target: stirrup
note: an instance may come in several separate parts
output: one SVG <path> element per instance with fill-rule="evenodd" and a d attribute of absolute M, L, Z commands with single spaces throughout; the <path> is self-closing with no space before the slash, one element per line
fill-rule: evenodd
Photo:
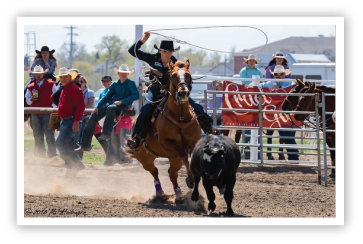
<path fill-rule="evenodd" d="M 138 148 L 141 144 L 142 139 L 138 136 L 137 136 L 133 138 L 128 140 L 127 143 L 127 144 L 130 148 L 134 149 Z"/>

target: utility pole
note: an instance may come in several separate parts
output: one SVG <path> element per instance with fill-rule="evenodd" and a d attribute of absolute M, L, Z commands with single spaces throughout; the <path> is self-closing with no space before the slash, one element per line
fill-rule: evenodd
<path fill-rule="evenodd" d="M 224 62 L 225 60 L 224 65 L 224 76 L 226 76 L 226 65 L 227 59 L 225 55 L 225 59 Z"/>
<path fill-rule="evenodd" d="M 70 48 L 69 59 L 69 63 L 68 65 L 70 70 L 72 67 L 72 61 L 73 61 L 72 57 L 73 49 L 73 45 L 75 45 L 75 43 L 73 43 L 73 34 L 74 36 L 78 36 L 78 34 L 77 33 L 73 33 L 73 29 L 77 28 L 73 26 L 69 26 L 71 27 L 66 27 L 64 28 L 70 29 L 70 33 L 67 33 L 67 35 L 70 35 Z"/>

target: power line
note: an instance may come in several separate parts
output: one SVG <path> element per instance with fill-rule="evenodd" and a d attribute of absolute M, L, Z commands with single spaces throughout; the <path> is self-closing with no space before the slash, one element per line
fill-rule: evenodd
<path fill-rule="evenodd" d="M 73 45 L 75 45 L 75 43 L 73 43 L 73 36 L 78 36 L 78 34 L 77 33 L 73 33 L 73 29 L 76 29 L 76 27 L 72 26 L 68 27 L 66 27 L 64 28 L 70 29 L 70 33 L 67 33 L 67 35 L 70 35 L 70 48 L 69 59 L 69 63 L 68 65 L 70 70 L 72 67 L 72 63 L 73 59 L 72 55 L 73 51 Z"/>

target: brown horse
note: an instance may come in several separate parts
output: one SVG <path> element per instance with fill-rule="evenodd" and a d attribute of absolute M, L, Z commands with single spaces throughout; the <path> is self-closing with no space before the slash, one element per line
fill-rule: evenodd
<path fill-rule="evenodd" d="M 315 96 L 300 96 L 295 111 L 315 111 Z M 318 86 L 314 83 L 308 85 L 309 86 L 305 93 L 315 93 L 319 94 L 319 103 L 321 103 L 322 93 L 328 93 L 335 94 L 335 89 L 330 87 L 322 86 Z M 328 114 L 326 117 L 325 121 L 322 121 L 322 108 L 319 106 L 318 110 L 320 118 L 320 124 L 321 124 L 320 128 L 322 131 L 322 124 L 324 123 L 327 129 L 335 130 L 335 123 L 332 115 Z M 326 96 L 325 103 L 325 112 L 335 112 L 335 96 Z M 331 148 L 335 148 L 335 132 L 326 132 L 326 141 L 327 145 Z M 294 114 L 295 119 L 299 121 L 304 121 L 308 116 L 308 114 Z M 332 162 L 332 166 L 335 166 L 335 150 L 330 150 L 330 153 Z M 330 177 L 335 177 L 335 169 L 332 169 L 332 174 L 331 172 Z"/>
<path fill-rule="evenodd" d="M 196 115 L 190 106 L 188 101 L 192 86 L 191 74 L 188 69 L 190 64 L 188 59 L 185 63 L 178 61 L 174 64 L 170 61 L 169 66 L 169 80 L 167 85 L 168 89 L 167 99 L 158 116 L 151 127 L 141 147 L 132 150 L 132 154 L 142 165 L 145 170 L 149 171 L 154 178 L 154 183 L 156 191 L 156 195 L 160 196 L 164 194 L 158 176 L 158 168 L 155 167 L 154 160 L 158 157 L 168 158 L 170 163 L 168 173 L 173 186 L 176 198 L 181 198 L 182 192 L 177 182 L 178 172 L 182 166 L 182 161 L 185 164 L 188 177 L 186 181 L 189 188 L 193 188 L 194 182 L 192 172 L 191 174 L 188 158 L 188 150 L 192 151 L 197 142 L 201 137 L 201 130 Z"/>

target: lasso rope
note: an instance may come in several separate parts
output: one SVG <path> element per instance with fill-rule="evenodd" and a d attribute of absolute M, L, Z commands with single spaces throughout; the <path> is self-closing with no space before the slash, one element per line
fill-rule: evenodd
<path fill-rule="evenodd" d="M 150 33 L 162 36 L 170 40 L 183 44 L 187 44 L 198 48 L 207 50 L 212 51 L 226 53 L 238 54 L 245 53 L 249 53 L 258 51 L 262 49 L 266 46 L 268 42 L 268 38 L 265 32 L 258 28 L 250 26 L 207 26 L 203 27 L 195 27 L 185 28 L 165 29 L 161 29 L 149 30 Z M 223 51 L 212 49 L 206 48 L 189 43 L 185 41 L 180 40 L 172 37 L 163 35 L 155 32 L 154 31 L 174 30 L 179 30 L 198 29 L 217 28 L 225 28 L 228 27 L 247 28 L 255 29 L 258 30 L 264 34 L 266 38 L 266 43 L 261 47 L 254 50 L 250 50 L 245 52 L 231 52 Z"/>
<path fill-rule="evenodd" d="M 151 33 L 152 34 L 158 35 L 175 42 L 183 44 L 187 44 L 198 48 L 216 52 L 226 53 L 237 54 L 247 53 L 248 52 L 229 52 L 206 48 L 189 43 L 185 41 L 180 40 L 176 38 L 160 34 L 154 31 L 176 30 L 184 30 L 197 29 L 218 28 L 234 27 L 241 28 L 249 28 L 258 30 L 264 34 L 266 38 L 266 41 L 264 45 L 259 48 L 253 50 L 249 50 L 248 53 L 255 52 L 260 50 L 264 48 L 267 44 L 268 42 L 268 38 L 265 32 L 258 28 L 250 26 L 203 26 L 205 27 L 200 27 L 180 28 L 158 29 L 157 29 L 146 31 Z M 136 42 L 134 48 L 135 57 L 142 61 L 145 64 L 151 69 L 152 68 L 149 64 L 138 58 L 136 50 L 136 47 L 138 42 Z M 154 79 L 149 81 L 152 83 L 157 83 L 161 84 L 156 75 L 154 75 Z M 145 77 L 142 71 L 143 67 L 142 65 L 140 72 L 141 75 L 143 80 L 146 81 Z M 151 101 L 150 101 L 146 96 L 146 100 L 150 102 L 151 103 L 156 103 L 162 100 L 156 101 L 155 102 Z M 141 41 L 142 37 L 138 40 Z"/>

